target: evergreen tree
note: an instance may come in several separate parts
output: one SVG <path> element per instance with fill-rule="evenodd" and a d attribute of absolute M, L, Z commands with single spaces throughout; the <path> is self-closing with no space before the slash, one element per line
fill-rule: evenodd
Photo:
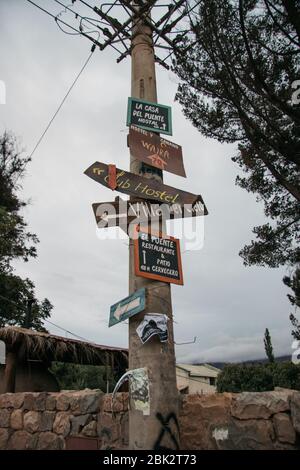
<path fill-rule="evenodd" d="M 270 363 L 274 363 L 274 359 L 273 348 L 270 334 L 268 328 L 266 328 L 264 338 L 264 344 L 266 355 Z"/>
<path fill-rule="evenodd" d="M 285 276 L 283 280 L 284 284 L 288 286 L 293 292 L 293 294 L 288 294 L 288 297 L 291 303 L 295 308 L 295 310 L 300 307 L 300 269 L 298 266 L 294 272 L 291 276 Z M 294 339 L 300 341 L 300 325 L 299 321 L 295 315 L 292 312 L 290 315 L 290 320 L 294 328 L 292 331 L 292 335 Z"/>
<path fill-rule="evenodd" d="M 23 151 L 19 149 L 18 141 L 11 133 L 5 132 L 0 138 L 0 326 L 15 325 L 26 327 L 31 327 L 38 330 L 43 330 L 43 320 L 50 317 L 52 306 L 48 299 L 40 301 L 36 298 L 34 290 L 35 286 L 30 279 L 22 279 L 14 273 L 12 262 L 17 259 L 22 259 L 26 262 L 31 258 L 37 256 L 36 247 L 38 240 L 36 235 L 27 231 L 27 224 L 22 214 L 22 209 L 28 204 L 19 198 L 20 180 L 24 177 L 25 169 L 30 159 L 23 155 Z"/>
<path fill-rule="evenodd" d="M 293 88 L 299 79 L 300 51 L 300 3 L 294 0 L 200 0 L 199 9 L 190 17 L 191 35 L 182 37 L 179 43 L 184 54 L 178 55 L 174 63 L 174 70 L 181 80 L 176 97 L 183 107 L 184 113 L 203 135 L 224 142 L 237 144 L 237 152 L 232 159 L 244 171 L 242 175 L 237 176 L 236 183 L 243 188 L 257 195 L 257 199 L 263 202 L 265 214 L 271 221 L 252 230 L 256 238 L 239 252 L 246 265 L 258 265 L 274 267 L 284 264 L 295 265 L 300 259 L 299 239 L 300 201 L 299 169 L 300 165 L 300 108 L 296 99 L 300 91 Z"/>

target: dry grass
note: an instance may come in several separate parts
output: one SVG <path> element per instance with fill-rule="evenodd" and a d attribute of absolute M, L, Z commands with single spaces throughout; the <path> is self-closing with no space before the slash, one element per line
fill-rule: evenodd
<path fill-rule="evenodd" d="M 8 349 L 16 352 L 18 356 L 19 360 L 38 360 L 68 362 L 82 364 L 101 365 L 112 364 L 123 366 L 128 362 L 128 351 L 124 349 L 115 348 L 62 337 L 17 327 L 5 327 L 0 329 L 0 340 L 4 341 Z"/>

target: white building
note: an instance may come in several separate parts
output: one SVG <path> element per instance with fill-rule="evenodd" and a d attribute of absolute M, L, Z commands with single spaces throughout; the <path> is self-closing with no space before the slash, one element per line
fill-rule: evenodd
<path fill-rule="evenodd" d="M 208 364 L 195 365 L 185 364 L 177 364 L 176 367 L 177 387 L 181 393 L 195 394 L 199 394 L 216 393 L 216 383 L 217 377 L 221 370 L 214 367 Z"/>

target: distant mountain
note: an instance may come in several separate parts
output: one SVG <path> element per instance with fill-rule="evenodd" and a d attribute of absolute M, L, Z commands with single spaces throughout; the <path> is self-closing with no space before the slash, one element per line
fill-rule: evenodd
<path fill-rule="evenodd" d="M 239 362 L 211 362 L 207 363 L 219 369 L 223 369 L 225 365 L 232 364 L 247 364 L 268 363 L 268 358 L 263 358 L 265 359 L 260 359 L 250 360 Z M 275 358 L 275 362 L 284 362 L 291 361 L 291 355 L 285 355 L 287 356 L 282 356 Z M 198 364 L 193 364 L 196 365 Z"/>

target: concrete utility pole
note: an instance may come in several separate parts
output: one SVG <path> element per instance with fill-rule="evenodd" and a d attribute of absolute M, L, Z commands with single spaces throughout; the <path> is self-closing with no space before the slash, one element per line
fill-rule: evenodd
<path fill-rule="evenodd" d="M 176 375 L 173 328 L 171 293 L 170 284 L 151 280 L 141 277 L 135 276 L 134 265 L 134 253 L 133 240 L 130 239 L 129 254 L 129 289 L 131 293 L 142 287 L 148 288 L 148 300 L 146 310 L 142 313 L 129 318 L 129 370 L 144 367 L 148 370 L 150 394 L 150 415 L 146 416 L 140 411 L 136 411 L 132 402 L 129 414 L 129 449 L 135 450 L 142 449 L 150 450 L 164 447 L 176 450 L 179 445 L 179 431 L 177 423 L 178 415 L 178 393 L 176 383 Z M 154 53 L 151 29 L 139 19 L 133 30 L 131 59 L 132 63 L 131 96 L 153 102 L 157 102 L 157 95 Z M 167 343 L 161 343 L 157 337 L 153 337 L 143 345 L 135 330 L 143 319 L 144 313 L 162 313 L 168 316 L 168 330 L 169 338 Z M 130 172 L 137 174 L 142 174 L 142 164 L 130 155 Z M 153 174 L 147 172 L 144 176 L 162 181 L 162 177 L 159 173 Z"/>

